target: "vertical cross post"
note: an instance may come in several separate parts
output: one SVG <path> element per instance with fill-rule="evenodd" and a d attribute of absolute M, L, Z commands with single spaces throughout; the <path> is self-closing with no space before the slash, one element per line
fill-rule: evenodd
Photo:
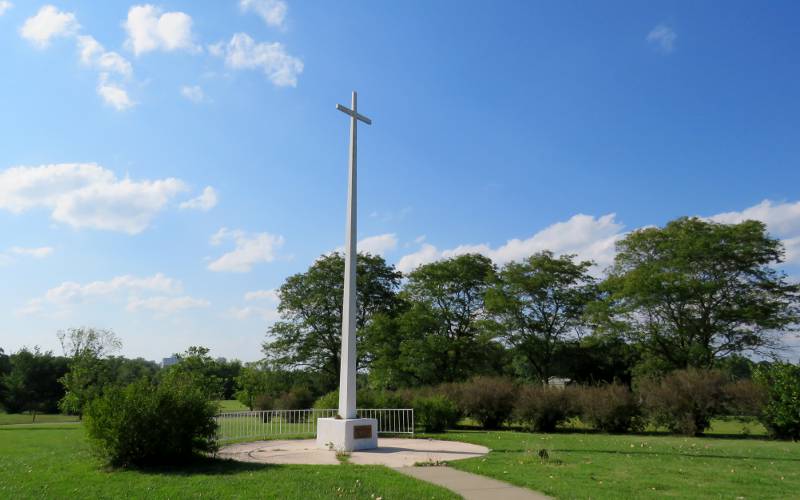
<path fill-rule="evenodd" d="M 371 124 L 371 120 L 357 112 L 357 93 L 353 90 L 352 97 L 352 110 L 337 104 L 337 108 L 351 117 L 350 130 L 348 190 L 345 244 L 345 262 L 342 318 L 339 399 L 339 415 L 345 419 L 356 419 L 356 328 L 357 296 L 356 292 L 357 282 L 356 278 L 357 260 L 357 122 L 361 121 L 367 124 Z"/>

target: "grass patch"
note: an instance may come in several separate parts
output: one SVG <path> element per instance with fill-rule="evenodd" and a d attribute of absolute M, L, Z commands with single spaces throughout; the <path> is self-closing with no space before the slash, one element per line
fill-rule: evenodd
<path fill-rule="evenodd" d="M 732 439 L 720 437 L 690 438 L 659 435 L 616 435 L 585 433 L 566 433 L 542 434 L 508 431 L 485 432 L 464 430 L 429 436 L 441 439 L 458 440 L 487 446 L 493 451 L 485 457 L 451 462 L 451 467 L 492 477 L 561 498 L 582 498 L 609 499 L 655 497 L 696 498 L 796 498 L 800 487 L 800 443 L 773 441 L 761 439 Z"/>
<path fill-rule="evenodd" d="M 29 413 L 15 414 L 9 414 L 0 412 L 0 425 L 6 425 L 29 424 L 33 423 L 34 415 Z M 77 422 L 79 421 L 77 416 L 64 415 L 60 414 L 37 414 L 35 417 L 35 424 L 46 423 L 54 423 Z"/>
<path fill-rule="evenodd" d="M 221 412 L 244 411 L 249 411 L 249 408 L 237 400 L 219 400 L 220 410 Z"/>
<path fill-rule="evenodd" d="M 264 465 L 212 459 L 201 460 L 190 466 L 141 470 L 108 471 L 90 454 L 81 425 L 32 425 L 0 428 L 0 498 L 95 498 L 99 497 L 152 498 L 175 498 L 198 497 L 223 498 L 296 498 L 300 499 L 329 498 L 430 498 L 453 499 L 458 497 L 446 490 L 405 476 L 384 467 L 347 465 L 337 466 Z"/>

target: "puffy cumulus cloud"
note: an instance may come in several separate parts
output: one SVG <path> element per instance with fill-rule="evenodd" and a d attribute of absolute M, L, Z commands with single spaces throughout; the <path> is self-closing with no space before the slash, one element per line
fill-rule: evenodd
<path fill-rule="evenodd" d="M 6 12 L 12 8 L 13 8 L 14 4 L 8 0 L 0 0 L 0 16 L 3 16 Z"/>
<path fill-rule="evenodd" d="M 163 12 L 158 8 L 149 4 L 132 6 L 128 11 L 127 20 L 122 24 L 128 36 L 125 42 L 126 47 L 138 56 L 147 52 L 158 50 L 167 51 L 185 50 L 194 52 L 199 50 L 198 46 L 194 44 L 192 32 L 192 17 L 182 12 Z"/>
<path fill-rule="evenodd" d="M 270 290 L 258 290 L 245 293 L 244 298 L 246 302 L 255 302 L 255 304 L 242 307 L 233 307 L 228 310 L 229 316 L 241 320 L 256 317 L 266 322 L 271 323 L 277 321 L 280 317 L 277 307 L 280 300 L 277 290 L 272 289 Z"/>
<path fill-rule="evenodd" d="M 660 24 L 651 30 L 646 37 L 646 41 L 663 53 L 667 54 L 673 52 L 677 35 L 671 28 L 663 24 Z"/>
<path fill-rule="evenodd" d="M 216 191 L 212 186 L 207 186 L 200 195 L 196 197 L 181 203 L 180 206 L 181 209 L 188 209 L 204 211 L 209 211 L 217 205 L 218 201 L 218 196 Z"/>
<path fill-rule="evenodd" d="M 135 104 L 129 96 L 127 90 L 120 84 L 109 80 L 108 73 L 101 73 L 97 87 L 97 92 L 106 104 L 119 111 L 124 111 L 134 106 Z"/>
<path fill-rule="evenodd" d="M 178 293 L 183 289 L 180 282 L 159 273 L 151 276 L 142 278 L 131 275 L 124 275 L 115 277 L 109 280 L 99 280 L 83 284 L 76 282 L 65 282 L 47 291 L 43 297 L 46 302 L 56 304 L 63 304 L 78 303 L 91 298 L 105 297 L 124 292 L 131 292 L 135 293 L 148 292 L 166 293 L 171 294 Z"/>
<path fill-rule="evenodd" d="M 567 221 L 554 224 L 538 232 L 526 239 L 513 239 L 496 248 L 486 244 L 462 245 L 449 249 L 440 250 L 432 244 L 424 243 L 418 251 L 404 256 L 398 261 L 397 268 L 406 274 L 419 266 L 441 259 L 471 253 L 479 253 L 491 258 L 494 262 L 501 265 L 513 261 L 517 261 L 539 251 L 550 250 L 557 254 L 576 254 L 581 259 L 593 260 L 599 269 L 605 268 L 613 262 L 616 242 L 624 236 L 622 224 L 616 221 L 614 213 L 595 218 L 589 215 L 577 214 Z"/>
<path fill-rule="evenodd" d="M 156 313 L 157 315 L 162 316 L 175 313 L 183 310 L 201 308 L 205 308 L 209 306 L 210 302 L 204 299 L 199 299 L 188 296 L 173 297 L 167 296 L 156 296 L 143 299 L 135 297 L 129 299 L 126 309 L 132 312 L 136 312 L 142 310 L 148 310 Z"/>
<path fill-rule="evenodd" d="M 236 33 L 227 44 L 221 43 L 210 46 L 209 50 L 212 55 L 224 57 L 226 66 L 233 69 L 254 69 L 261 70 L 274 85 L 296 87 L 298 75 L 302 73 L 304 67 L 301 60 L 288 54 L 283 45 L 277 42 L 270 43 L 264 42 L 257 43 L 248 35 L 244 33 Z"/>
<path fill-rule="evenodd" d="M 757 204 L 740 211 L 725 212 L 711 216 L 709 219 L 721 223 L 737 223 L 747 220 L 757 220 L 765 223 L 770 234 L 775 237 L 782 239 L 786 250 L 786 263 L 791 264 L 800 264 L 800 201 L 794 202 L 777 203 L 770 200 L 764 200 Z"/>
<path fill-rule="evenodd" d="M 398 240 L 395 234 L 389 233 L 390 234 L 385 234 L 368 237 L 363 239 L 358 242 L 358 250 L 364 252 L 376 255 L 384 256 L 389 252 L 397 248 Z"/>
<path fill-rule="evenodd" d="M 105 73 L 115 73 L 127 78 L 131 77 L 133 73 L 132 66 L 128 60 L 116 52 L 110 51 L 106 51 L 102 45 L 93 37 L 89 35 L 82 35 L 77 37 L 77 46 L 81 63 Z"/>
<path fill-rule="evenodd" d="M 74 13 L 61 11 L 53 5 L 45 5 L 33 16 L 27 19 L 19 30 L 20 35 L 38 48 L 45 48 L 49 46 L 52 39 L 58 37 L 69 37 L 75 35 L 80 28 L 79 24 Z"/>
<path fill-rule="evenodd" d="M 207 307 L 211 304 L 207 301 L 180 294 L 183 288 L 180 282 L 161 273 L 150 276 L 140 277 L 129 275 L 118 276 L 107 280 L 101 280 L 83 283 L 69 281 L 47 290 L 44 296 L 32 299 L 16 313 L 23 315 L 30 315 L 55 308 L 61 313 L 69 312 L 71 307 L 92 302 L 122 302 L 126 304 L 125 309 L 131 312 L 148 311 L 163 315 L 189 309 Z"/>
<path fill-rule="evenodd" d="M 55 248 L 47 246 L 45 247 L 40 247 L 28 248 L 24 247 L 14 246 L 9 251 L 13 254 L 41 259 L 49 256 L 53 254 Z"/>
<path fill-rule="evenodd" d="M 196 85 L 191 86 L 185 85 L 180 88 L 180 93 L 183 97 L 192 102 L 197 103 L 203 102 L 205 98 L 205 94 L 200 86 Z"/>
<path fill-rule="evenodd" d="M 283 27 L 288 9 L 286 2 L 282 0 L 240 0 L 239 4 L 242 12 L 253 12 L 260 16 L 267 25 L 278 28 Z"/>
<path fill-rule="evenodd" d="M 209 263 L 208 269 L 217 272 L 249 272 L 255 264 L 275 261 L 277 251 L 284 243 L 284 238 L 279 235 L 273 235 L 269 233 L 255 233 L 251 234 L 240 230 L 230 230 L 226 228 L 222 228 L 211 237 L 211 245 L 219 245 L 226 241 L 232 241 L 236 244 L 234 249 Z"/>
<path fill-rule="evenodd" d="M 17 214 L 34 208 L 50 208 L 52 218 L 76 228 L 89 228 L 124 232 L 130 234 L 137 234 L 147 228 L 158 213 L 163 210 L 171 199 L 186 188 L 183 182 L 174 178 L 151 181 L 133 181 L 127 178 L 120 180 L 110 171 L 96 164 L 83 164 L 70 163 L 30 167 L 26 166 L 13 167 L 0 172 L 0 208 Z"/>

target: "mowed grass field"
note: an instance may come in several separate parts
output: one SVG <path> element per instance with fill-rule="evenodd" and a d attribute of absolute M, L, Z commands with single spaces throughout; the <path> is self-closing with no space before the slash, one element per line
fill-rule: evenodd
<path fill-rule="evenodd" d="M 188 497 L 237 498 L 321 499 L 336 498 L 373 499 L 452 499 L 458 497 L 447 490 L 410 478 L 384 467 L 347 465 L 329 466 L 263 465 L 208 459 L 189 466 L 146 470 L 107 470 L 91 453 L 81 425 L 54 425 L 0 426 L 0 498 L 184 498 Z"/>
<path fill-rule="evenodd" d="M 542 492 L 560 499 L 584 498 L 601 499 L 652 498 L 729 499 L 800 499 L 800 443 L 741 437 L 735 439 L 719 437 L 688 438 L 662 435 L 616 435 L 585 433 L 540 434 L 508 431 L 491 432 L 475 431 L 454 431 L 429 437 L 469 442 L 486 446 L 493 450 L 485 457 L 452 462 L 451 467 L 492 477 Z M 540 459 L 539 450 L 546 450 L 549 459 Z"/>

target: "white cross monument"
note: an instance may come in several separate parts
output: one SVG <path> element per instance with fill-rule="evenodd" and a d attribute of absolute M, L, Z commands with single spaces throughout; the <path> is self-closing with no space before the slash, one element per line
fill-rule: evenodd
<path fill-rule="evenodd" d="M 362 121 L 370 126 L 371 120 L 357 112 L 357 92 L 352 92 L 352 109 L 337 104 L 336 108 L 350 116 L 350 141 L 349 176 L 347 210 L 344 285 L 342 320 L 342 332 L 338 416 L 334 418 L 318 418 L 316 445 L 321 448 L 332 448 L 338 451 L 352 451 L 377 447 L 377 419 L 357 418 L 356 403 L 356 316 L 357 308 L 356 285 L 357 230 L 357 122 Z"/>

